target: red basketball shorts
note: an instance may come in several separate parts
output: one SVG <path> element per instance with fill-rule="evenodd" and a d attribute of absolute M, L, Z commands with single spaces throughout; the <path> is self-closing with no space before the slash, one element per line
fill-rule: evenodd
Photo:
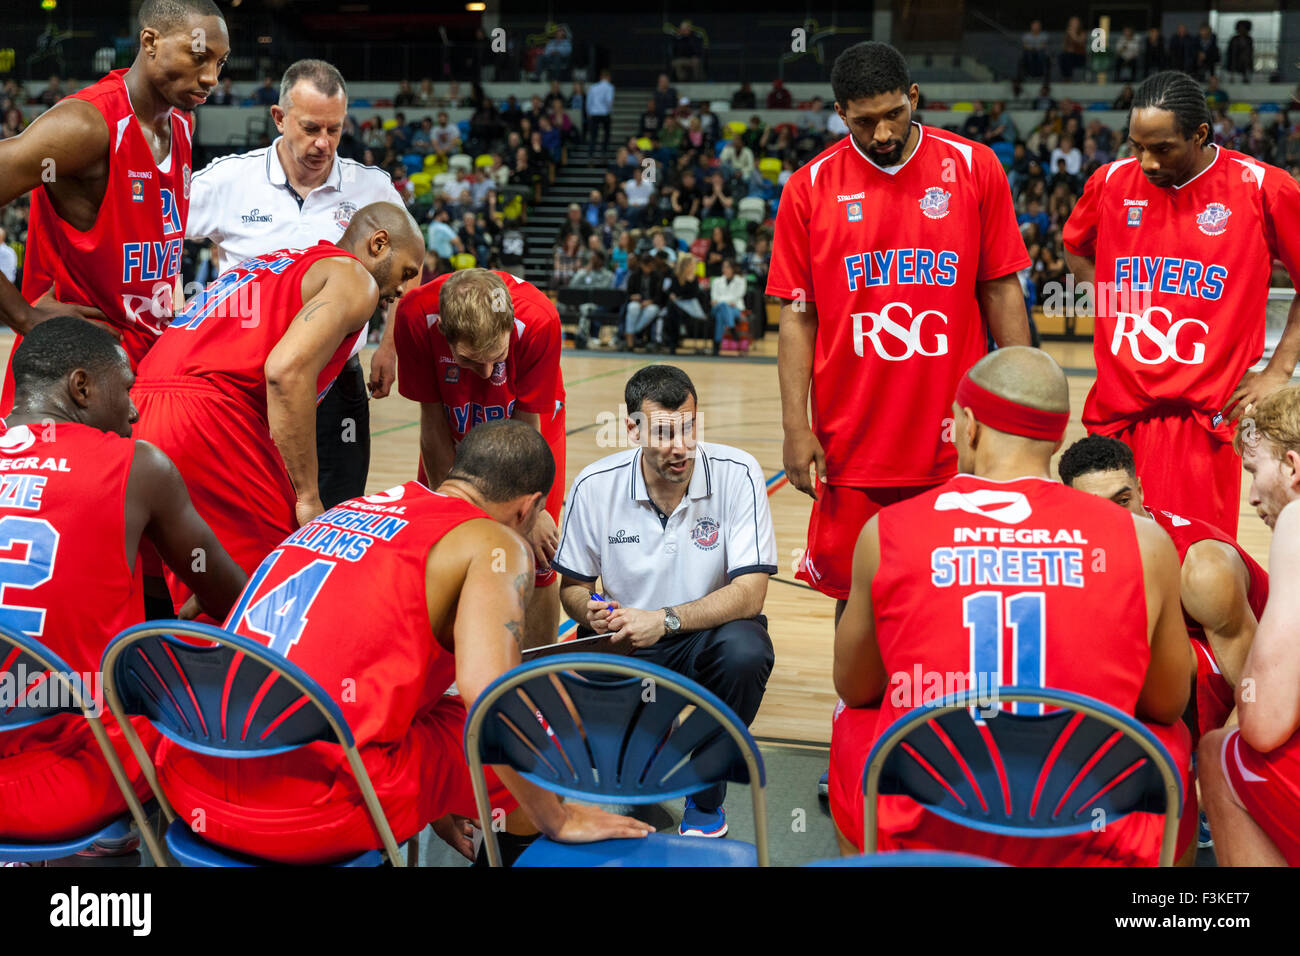
<path fill-rule="evenodd" d="M 906 796 L 885 795 L 878 798 L 878 851 L 925 849 L 956 851 L 998 860 L 1017 866 L 1042 866 L 1157 865 L 1165 820 L 1163 814 L 1131 813 L 1107 825 L 1103 833 L 1088 832 L 1061 837 L 1016 837 L 978 832 L 958 825 L 929 812 Z M 879 708 L 846 708 L 838 704 L 833 723 L 829 777 L 831 814 L 840 833 L 861 851 L 864 845 L 862 780 L 868 754 L 878 734 Z M 1192 840 L 1198 815 L 1191 775 L 1191 736 L 1181 721 L 1172 726 L 1146 725 L 1163 743 L 1182 772 L 1185 797 L 1176 851 L 1180 856 Z"/>
<path fill-rule="evenodd" d="M 817 485 L 818 497 L 814 503 L 809 524 L 806 548 L 795 576 L 824 594 L 837 599 L 847 600 L 851 583 L 853 554 L 861 529 L 869 519 L 885 506 L 908 499 L 942 483 L 937 481 L 931 485 L 858 487 L 823 484 Z"/>
<path fill-rule="evenodd" d="M 1133 451 L 1138 475 L 1142 482 L 1145 498 L 1176 514 L 1202 519 L 1236 539 L 1239 519 L 1242 463 L 1230 442 L 1207 430 L 1189 415 L 1156 416 L 1125 424 L 1120 431 L 1106 433 L 1128 444 Z"/>
<path fill-rule="evenodd" d="M 555 477 L 546 501 L 545 509 L 558 526 L 565 493 L 565 481 L 567 448 L 565 407 L 561 405 L 552 417 L 540 416 L 539 431 L 551 450 L 555 463 Z M 536 567 L 534 586 L 540 588 L 548 586 L 557 580 L 557 574 L 551 567 Z M 428 486 L 429 481 L 422 460 L 418 463 L 417 479 Z"/>
<path fill-rule="evenodd" d="M 1278 749 L 1262 754 L 1250 747 L 1241 737 L 1240 731 L 1234 728 L 1224 739 L 1221 755 L 1222 767 L 1237 802 L 1265 832 L 1291 866 L 1300 866 L 1300 734 L 1294 735 Z"/>
<path fill-rule="evenodd" d="M 1223 676 L 1208 644 L 1194 639 L 1190 642 L 1196 655 L 1197 669 L 1195 690 L 1198 738 L 1224 725 L 1235 706 L 1234 691 Z"/>
<path fill-rule="evenodd" d="M 79 715 L 58 716 L 35 726 L 0 734 L 0 839 L 27 842 L 51 842 L 85 835 L 128 813 L 126 802 L 88 726 Z M 146 803 L 153 798 L 150 788 L 111 714 L 103 713 L 103 724 L 136 794 Z M 133 725 L 147 753 L 151 753 L 160 736 L 144 718 L 133 718 Z"/>
<path fill-rule="evenodd" d="M 178 813 L 204 839 L 231 850 L 287 864 L 328 864 L 383 846 L 339 746 L 320 742 L 290 753 L 266 757 L 225 760 L 194 754 L 165 739 L 157 752 L 160 785 Z M 404 842 L 449 812 L 478 819 L 463 743 L 466 710 L 459 696 L 445 696 L 413 722 L 407 735 L 395 744 L 364 746 L 361 756 L 397 842 Z M 492 811 L 512 812 L 518 804 L 490 770 L 486 772 Z"/>
<path fill-rule="evenodd" d="M 248 398 L 223 392 L 205 380 L 187 377 L 137 381 L 131 393 L 140 414 L 132 436 L 155 444 L 170 457 L 184 479 L 195 507 L 236 563 L 250 575 L 263 559 L 298 527 L 295 511 L 296 495 L 262 412 L 251 409 Z M 183 605 L 192 592 L 167 568 L 165 574 L 176 610 Z"/>

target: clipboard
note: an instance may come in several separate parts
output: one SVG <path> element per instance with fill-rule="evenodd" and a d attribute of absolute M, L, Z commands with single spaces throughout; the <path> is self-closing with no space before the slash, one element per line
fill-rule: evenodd
<path fill-rule="evenodd" d="M 632 652 L 630 640 L 615 644 L 608 635 L 593 635 L 568 641 L 541 646 L 521 651 L 521 660 L 526 663 L 537 658 L 568 653 L 603 653 L 626 656 Z"/>

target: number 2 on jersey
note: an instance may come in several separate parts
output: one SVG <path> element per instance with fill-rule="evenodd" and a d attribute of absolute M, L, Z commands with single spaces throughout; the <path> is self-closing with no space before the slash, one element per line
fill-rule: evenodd
<path fill-rule="evenodd" d="M 1005 617 L 1003 594 L 993 591 L 983 591 L 967 596 L 963 601 L 963 622 L 970 632 L 971 687 L 990 694 L 994 688 L 1004 685 L 1031 687 L 1045 687 L 1045 595 L 1041 592 L 1024 592 L 1005 596 Z M 1042 704 L 1015 701 L 1011 706 L 1014 713 L 1035 715 L 1042 714 Z M 1008 674 L 1003 653 L 1005 625 L 1011 628 L 1011 666 Z"/>
<path fill-rule="evenodd" d="M 26 545 L 26 558 L 0 558 L 0 627 L 35 638 L 41 638 L 47 610 L 11 603 L 12 591 L 33 589 L 50 581 L 53 576 L 53 565 L 59 542 L 59 534 L 47 520 L 15 516 L 7 516 L 0 520 L 0 550 L 9 550 L 18 545 Z"/>

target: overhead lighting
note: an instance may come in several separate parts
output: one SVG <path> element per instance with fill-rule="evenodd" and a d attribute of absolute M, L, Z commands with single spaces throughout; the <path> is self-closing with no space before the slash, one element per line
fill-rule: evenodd
<path fill-rule="evenodd" d="M 484 12 L 486 9 L 486 3 L 482 2 L 471 2 L 466 4 L 465 9 L 469 12 Z"/>

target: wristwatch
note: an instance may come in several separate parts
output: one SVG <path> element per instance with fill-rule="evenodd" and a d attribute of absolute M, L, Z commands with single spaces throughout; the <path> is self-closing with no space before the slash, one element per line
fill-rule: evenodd
<path fill-rule="evenodd" d="M 673 635 L 677 634 L 680 630 L 681 626 L 680 620 L 672 607 L 664 607 L 665 617 L 664 621 L 666 634 Z"/>

